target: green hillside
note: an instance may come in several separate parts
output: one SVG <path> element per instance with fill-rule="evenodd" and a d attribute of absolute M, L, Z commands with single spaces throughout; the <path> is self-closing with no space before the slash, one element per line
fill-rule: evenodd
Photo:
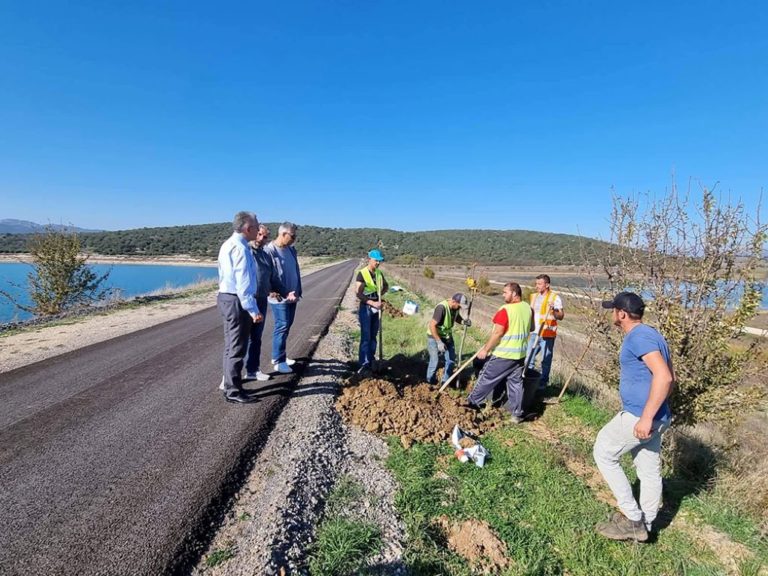
<path fill-rule="evenodd" d="M 388 260 L 404 263 L 433 262 L 474 262 L 519 265 L 534 264 L 562 265 L 582 262 L 580 254 L 585 249 L 591 252 L 603 250 L 606 244 L 597 240 L 570 235 L 518 230 L 452 230 L 417 232 L 402 232 L 386 229 L 360 228 L 330 228 L 314 226 L 300 226 L 296 247 L 300 254 L 310 256 L 362 257 L 372 247 L 380 247 Z M 82 234 L 80 238 L 86 251 L 103 255 L 126 255 L 147 256 L 170 255 L 215 256 L 222 241 L 230 234 L 230 223 L 139 229 Z M 24 253 L 29 235 L 3 234 L 0 238 L 0 253 Z M 267 223 L 274 235 L 279 224 Z"/>

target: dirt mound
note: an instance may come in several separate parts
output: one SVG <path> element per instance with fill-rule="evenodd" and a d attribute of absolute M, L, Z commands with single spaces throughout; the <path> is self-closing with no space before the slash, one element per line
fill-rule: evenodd
<path fill-rule="evenodd" d="M 437 443 L 448 440 L 455 424 L 474 436 L 485 432 L 503 423 L 503 411 L 493 410 L 487 414 L 461 407 L 461 400 L 446 393 L 436 394 L 437 389 L 425 384 L 399 386 L 387 380 L 371 378 L 359 381 L 353 380 L 343 390 L 336 404 L 337 409 L 345 420 L 371 433 L 399 436 L 403 446 L 408 449 L 414 441 Z"/>
<path fill-rule="evenodd" d="M 383 308 L 385 313 L 392 317 L 397 318 L 404 317 L 405 315 L 404 313 L 389 302 L 387 300 L 383 300 Z"/>
<path fill-rule="evenodd" d="M 487 523 L 472 519 L 460 523 L 451 521 L 447 516 L 442 516 L 437 519 L 437 523 L 444 531 L 449 547 L 464 558 L 475 568 L 480 568 L 484 574 L 495 574 L 509 565 L 506 544 L 498 538 Z"/>

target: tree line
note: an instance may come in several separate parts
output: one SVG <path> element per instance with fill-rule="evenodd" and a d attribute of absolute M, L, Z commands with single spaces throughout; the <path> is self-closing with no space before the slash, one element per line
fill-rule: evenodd
<path fill-rule="evenodd" d="M 365 228 L 333 228 L 307 225 L 300 226 L 296 247 L 302 256 L 362 257 L 371 248 L 378 247 L 383 251 L 388 260 L 406 264 L 429 263 L 477 262 L 488 264 L 525 265 L 574 265 L 582 262 L 584 253 L 604 253 L 609 244 L 593 239 L 570 235 L 521 230 L 447 230 L 416 232 L 403 232 L 387 229 Z M 231 224 L 226 223 L 137 229 L 81 234 L 82 250 L 93 254 L 145 256 L 186 255 L 201 257 L 215 257 L 221 244 L 231 233 Z M 27 253 L 32 235 L 22 234 L 1 234 L 0 239 L 0 253 Z M 274 237 L 279 223 L 267 223 Z"/>

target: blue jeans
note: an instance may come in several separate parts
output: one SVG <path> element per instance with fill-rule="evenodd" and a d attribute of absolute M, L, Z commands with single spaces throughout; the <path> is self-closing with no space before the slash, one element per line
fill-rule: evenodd
<path fill-rule="evenodd" d="M 252 324 L 250 331 L 247 351 L 247 355 L 245 364 L 247 373 L 256 373 L 260 368 L 260 358 L 262 338 L 268 309 L 267 301 L 267 297 L 256 297 L 257 305 L 264 318 L 264 321 Z"/>
<path fill-rule="evenodd" d="M 530 351 L 530 357 L 528 365 L 528 369 L 534 369 L 537 356 L 542 352 L 541 369 L 541 377 L 539 387 L 542 388 L 548 384 L 552 361 L 555 342 L 555 338 L 541 338 L 535 350 Z M 528 346 L 532 347 L 536 339 L 536 333 L 530 333 Z"/>
<path fill-rule="evenodd" d="M 379 327 L 380 317 L 380 313 L 372 313 L 372 308 L 367 305 L 360 305 L 358 314 L 361 332 L 361 336 L 359 350 L 359 363 L 360 367 L 366 366 L 373 367 L 376 353 L 377 343 L 377 338 Z"/>
<path fill-rule="evenodd" d="M 279 303 L 269 303 L 274 317 L 274 327 L 272 347 L 272 363 L 286 362 L 286 348 L 289 331 L 294 321 L 296 310 L 296 302 L 290 303 L 283 301 Z"/>
<path fill-rule="evenodd" d="M 429 361 L 427 369 L 426 379 L 428 383 L 434 383 L 436 373 L 439 361 L 439 352 L 436 340 L 431 335 L 427 337 L 427 349 L 429 356 Z M 445 363 L 442 379 L 443 383 L 451 376 L 455 362 L 455 349 L 453 339 L 443 340 L 445 347 L 444 355 Z"/>

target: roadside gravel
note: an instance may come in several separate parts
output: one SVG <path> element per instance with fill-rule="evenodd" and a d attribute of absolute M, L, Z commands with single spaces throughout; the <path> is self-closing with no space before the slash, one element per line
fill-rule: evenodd
<path fill-rule="evenodd" d="M 253 466 L 252 472 L 232 503 L 230 511 L 192 574 L 199 575 L 261 575 L 306 574 L 317 527 L 322 520 L 326 498 L 339 480 L 351 480 L 362 487 L 363 495 L 350 505 L 349 515 L 359 520 L 376 524 L 382 531 L 383 551 L 369 562 L 370 574 L 407 574 L 402 559 L 404 528 L 394 510 L 395 481 L 383 466 L 389 450 L 383 440 L 344 424 L 334 408 L 334 402 L 344 380 L 351 375 L 347 362 L 353 357 L 355 345 L 349 338 L 350 331 L 357 328 L 355 297 L 351 286 L 342 302 L 342 309 L 322 340 Z M 213 559 L 226 556 L 231 557 L 212 566 Z"/>

